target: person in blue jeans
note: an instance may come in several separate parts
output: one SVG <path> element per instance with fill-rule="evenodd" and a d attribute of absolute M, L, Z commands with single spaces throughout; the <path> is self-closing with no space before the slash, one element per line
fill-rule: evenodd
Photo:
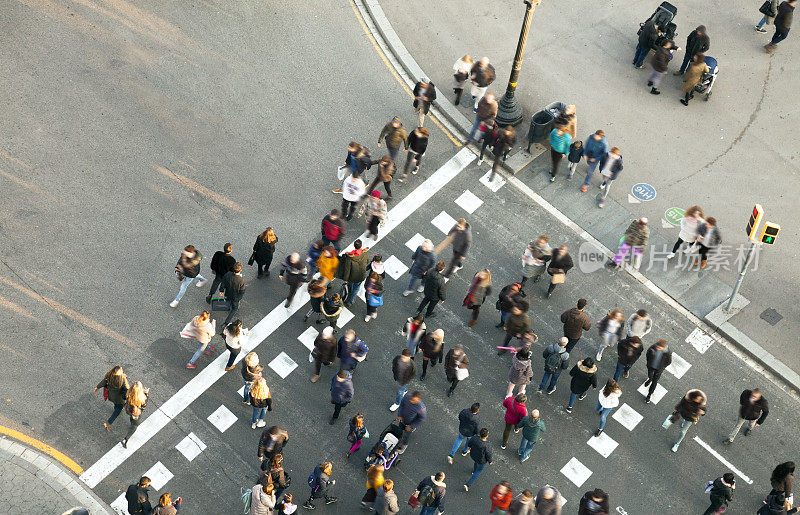
<path fill-rule="evenodd" d="M 595 410 L 600 416 L 600 425 L 594 434 L 597 438 L 602 433 L 605 426 L 608 415 L 610 411 L 619 405 L 619 398 L 622 392 L 619 386 L 613 379 L 609 378 L 603 390 L 599 393 L 598 400 Z"/>
<path fill-rule="evenodd" d="M 421 510 L 420 515 L 433 515 L 438 511 L 441 515 L 444 511 L 446 492 L 445 473 L 440 471 L 434 475 L 424 478 L 417 486 L 416 490 L 412 495 L 420 501 L 421 505 Z"/>
<path fill-rule="evenodd" d="M 389 409 L 394 412 L 398 409 L 404 397 L 408 390 L 407 384 L 416 377 L 416 370 L 414 362 L 412 358 L 413 354 L 410 349 L 404 348 L 399 356 L 395 357 L 392 363 L 393 378 L 397 383 L 398 387 L 396 397 L 394 402 Z"/>
<path fill-rule="evenodd" d="M 777 47 L 777 45 L 787 37 L 789 33 L 792 21 L 794 8 L 797 0 L 785 0 L 779 5 L 777 15 L 774 21 L 775 27 L 775 32 L 770 43 L 764 46 L 767 53 L 772 53 Z"/>
<path fill-rule="evenodd" d="M 600 160 L 608 152 L 608 144 L 603 130 L 597 130 L 595 133 L 589 136 L 583 146 L 583 155 L 586 159 L 588 167 L 587 176 L 580 189 L 581 192 L 586 192 L 590 183 L 594 172 Z"/>
<path fill-rule="evenodd" d="M 586 396 L 590 387 L 596 389 L 597 387 L 597 379 L 596 377 L 597 367 L 592 357 L 587 357 L 576 364 L 570 371 L 571 380 L 570 385 L 570 396 L 569 403 L 566 409 L 567 413 L 572 413 L 574 404 L 576 399 L 583 400 Z"/>
<path fill-rule="evenodd" d="M 468 442 L 466 448 L 462 453 L 463 457 L 469 454 L 474 463 L 473 471 L 470 477 L 464 485 L 464 490 L 469 492 L 469 488 L 481 474 L 486 466 L 492 464 L 492 454 L 487 442 L 489 431 L 487 428 L 482 428 L 477 435 L 472 436 Z"/>
<path fill-rule="evenodd" d="M 569 364 L 569 353 L 565 350 L 569 340 L 566 336 L 559 339 L 558 345 L 552 344 L 545 348 L 543 355 L 545 361 L 544 366 L 544 374 L 537 393 L 542 394 L 545 389 L 549 395 L 555 392 L 558 379 L 564 369 L 568 368 Z"/>
<path fill-rule="evenodd" d="M 546 430 L 545 425 L 540 418 L 540 412 L 534 409 L 516 425 L 516 428 L 522 429 L 522 438 L 518 453 L 521 462 L 527 461 L 534 446 L 541 438 L 541 432 Z"/>
<path fill-rule="evenodd" d="M 480 404 L 476 402 L 468 409 L 463 409 L 459 414 L 459 427 L 457 436 L 453 445 L 447 457 L 448 464 L 453 464 L 453 458 L 459 447 L 463 443 L 462 454 L 467 450 L 467 440 L 478 433 L 478 428 L 480 424 L 480 420 L 478 414 L 480 408 Z"/>
<path fill-rule="evenodd" d="M 633 65 L 637 68 L 642 68 L 644 61 L 651 49 L 655 47 L 656 41 L 661 33 L 659 27 L 655 23 L 655 21 L 651 19 L 646 22 L 641 28 L 633 61 Z"/>

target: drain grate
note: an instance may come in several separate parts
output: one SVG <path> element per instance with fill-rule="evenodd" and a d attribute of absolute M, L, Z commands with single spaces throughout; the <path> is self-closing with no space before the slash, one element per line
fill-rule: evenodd
<path fill-rule="evenodd" d="M 763 312 L 761 313 L 760 318 L 764 320 L 773 326 L 783 319 L 783 316 L 776 311 L 776 310 L 772 308 L 768 308 Z"/>

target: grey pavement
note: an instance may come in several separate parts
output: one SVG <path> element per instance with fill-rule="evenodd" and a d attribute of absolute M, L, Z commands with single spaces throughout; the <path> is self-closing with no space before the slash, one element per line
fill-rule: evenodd
<path fill-rule="evenodd" d="M 791 343 L 785 336 L 797 332 L 798 311 L 795 294 L 800 278 L 790 271 L 796 269 L 796 227 L 789 222 L 797 212 L 790 200 L 797 185 L 797 150 L 777 143 L 773 135 L 798 114 L 781 99 L 787 98 L 796 61 L 797 40 L 787 39 L 773 56 L 767 56 L 761 47 L 768 36 L 754 32 L 751 25 L 760 18 L 754 5 L 691 1 L 678 5 L 678 45 L 684 47 L 687 34 L 699 24 L 707 25 L 711 39 L 709 54 L 719 59 L 720 73 L 708 103 L 697 97 L 687 108 L 678 103 L 680 78 L 667 75 L 660 98 L 651 96 L 643 85 L 647 72 L 630 67 L 638 24 L 648 18 L 659 3 L 638 0 L 624 5 L 606 0 L 589 5 L 543 2 L 536 10 L 516 95 L 529 115 L 555 100 L 577 104 L 579 137 L 583 138 L 600 127 L 606 131 L 610 144 L 621 147 L 626 167 L 609 195 L 623 208 L 638 216 L 648 216 L 665 242 L 677 238 L 677 229 L 660 228 L 666 209 L 701 204 L 707 215 L 716 217 L 735 260 L 739 246 L 747 242 L 743 231 L 754 202 L 763 204 L 767 219 L 782 223 L 782 241 L 761 251 L 757 270 L 750 271 L 740 292 L 750 303 L 719 329 L 727 336 L 752 340 L 796 372 L 800 369 L 798 353 L 784 351 Z M 434 2 L 385 0 L 378 2 L 410 55 L 443 91 L 450 94 L 452 63 L 465 53 L 490 57 L 497 70 L 497 80 L 489 91 L 504 93 L 524 10 L 521 2 L 506 0 L 487 4 L 472 0 Z M 695 287 L 696 277 L 681 278 L 665 287 L 701 318 L 709 314 L 730 292 L 738 270 L 714 270 Z M 570 194 L 556 196 L 550 201 L 564 213 L 585 208 L 584 217 L 593 212 L 591 199 L 577 199 Z M 596 224 L 592 218 L 575 218 L 592 236 L 609 238 L 617 223 L 604 223 L 609 216 L 605 212 Z M 654 200 L 634 205 L 627 201 L 633 184 L 650 183 L 658 192 Z M 683 56 L 679 52 L 669 70 L 674 72 Z M 527 132 L 527 121 L 520 125 L 520 132 Z M 467 108 L 460 108 L 469 119 L 472 115 Z M 779 316 L 766 320 L 773 309 Z"/>
<path fill-rule="evenodd" d="M 6 437 L 0 437 L 0 504 L 4 513 L 8 515 L 22 515 L 35 513 L 44 514 L 58 514 L 78 507 L 87 508 L 92 515 L 111 514 L 110 509 L 100 500 L 71 472 L 46 455 Z"/>

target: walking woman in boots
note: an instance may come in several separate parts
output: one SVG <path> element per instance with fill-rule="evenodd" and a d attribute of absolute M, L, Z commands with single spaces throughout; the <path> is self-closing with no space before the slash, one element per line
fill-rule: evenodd
<path fill-rule="evenodd" d="M 114 409 L 111 415 L 104 424 L 106 431 L 110 432 L 111 425 L 122 411 L 126 401 L 128 391 L 130 387 L 126 376 L 121 366 L 115 366 L 106 373 L 103 380 L 95 387 L 94 392 L 101 388 L 104 388 L 104 398 L 113 403 Z"/>
<path fill-rule="evenodd" d="M 121 442 L 123 447 L 127 447 L 127 442 L 134 433 L 140 423 L 142 412 L 146 405 L 149 393 L 149 388 L 145 389 L 140 381 L 136 381 L 128 391 L 126 402 L 124 408 L 126 412 L 130 417 L 130 427 L 126 435 Z"/>
<path fill-rule="evenodd" d="M 253 247 L 252 259 L 257 263 L 258 269 L 257 278 L 267 277 L 270 275 L 269 268 L 271 264 L 278 239 L 271 227 L 267 227 L 265 231 L 258 236 Z"/>

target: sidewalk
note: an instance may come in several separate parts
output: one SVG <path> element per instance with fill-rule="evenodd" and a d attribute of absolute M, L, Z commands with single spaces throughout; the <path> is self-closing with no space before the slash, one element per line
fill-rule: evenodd
<path fill-rule="evenodd" d="M 735 326 L 740 325 L 745 331 L 764 336 L 763 328 L 743 318 L 748 300 L 739 296 L 734 306 L 737 316 L 722 313 L 721 305 L 730 293 L 727 274 L 710 272 L 694 273 L 673 268 L 645 270 L 644 265 L 641 270 L 648 276 L 641 279 L 657 288 L 707 324 L 707 331 L 724 337 L 742 351 L 755 359 L 792 388 L 796 390 L 800 389 L 800 378 L 797 361 L 781 362 L 788 356 L 782 351 L 781 338 L 767 338 L 762 341 L 763 347 Z M 508 159 L 507 168 L 529 187 L 571 221 L 575 219 L 589 241 L 594 240 L 611 250 L 616 250 L 618 240 L 630 221 L 642 215 L 630 211 L 624 203 L 614 200 L 615 192 L 608 198 L 606 209 L 598 210 L 593 200 L 595 193 L 591 194 L 589 200 L 577 193 L 577 187 L 567 188 L 560 182 L 552 185 L 545 178 L 548 159 L 545 155 L 534 163 L 534 158 L 541 153 L 542 147 L 530 155 L 520 149 Z M 432 67 L 431 62 L 442 60 L 427 53 L 421 67 L 395 31 L 379 0 L 364 0 L 355 3 L 363 5 L 394 56 L 411 77 L 430 76 L 447 91 L 447 80 L 438 80 L 440 69 L 448 70 L 449 66 L 436 66 L 424 71 L 422 67 Z M 469 109 L 455 107 L 449 102 L 447 92 L 438 91 L 437 109 L 453 125 L 467 132 L 471 126 Z M 659 228 L 658 218 L 651 217 L 651 244 L 653 248 L 669 245 L 674 240 L 676 232 Z M 407 29 L 408 21 L 390 1 L 388 5 L 402 27 Z M 527 123 L 523 122 L 518 128 L 518 143 L 524 146 Z M 504 74 L 498 69 L 498 79 L 501 84 Z M 530 98 L 519 98 L 524 104 L 530 104 Z M 409 46 L 419 45 L 419 41 L 412 39 Z M 537 110 L 526 105 L 526 112 Z M 752 315 L 752 308 L 746 312 Z"/>
<path fill-rule="evenodd" d="M 51 514 L 59 514 L 76 507 L 86 507 L 92 515 L 112 513 L 90 490 L 84 489 L 73 474 L 49 457 L 38 452 L 9 438 L 0 436 L 0 511 L 8 515 Z"/>

